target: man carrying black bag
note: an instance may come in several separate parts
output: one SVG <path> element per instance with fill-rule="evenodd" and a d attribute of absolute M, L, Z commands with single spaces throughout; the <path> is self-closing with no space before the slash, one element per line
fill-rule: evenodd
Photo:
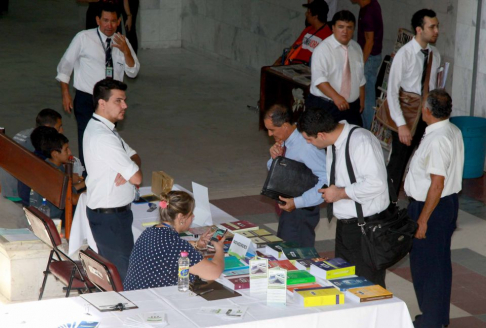
<path fill-rule="evenodd" d="M 279 156 L 286 157 L 304 164 L 318 177 L 318 181 L 316 185 L 305 192 L 301 196 L 293 198 L 285 198 L 280 195 L 280 200 L 283 204 L 278 204 L 279 210 L 279 222 L 277 236 L 286 241 L 292 242 L 296 242 L 302 247 L 313 247 L 315 243 L 315 229 L 318 224 L 320 219 L 319 212 L 319 206 L 323 201 L 318 190 L 325 184 L 327 184 L 325 152 L 308 144 L 291 121 L 292 117 L 292 112 L 287 108 L 281 105 L 273 105 L 266 110 L 264 114 L 264 123 L 269 135 L 275 139 L 275 143 L 270 149 L 271 158 L 267 163 L 267 168 L 270 170 L 273 160 Z"/>
<path fill-rule="evenodd" d="M 384 287 L 386 269 L 376 270 L 364 260 L 361 245 L 362 232 L 358 224 L 357 211 L 355 202 L 361 204 L 365 222 L 377 220 L 387 216 L 390 203 L 388 189 L 386 168 L 380 143 L 374 135 L 367 130 L 359 128 L 354 131 L 349 143 L 349 152 L 356 179 L 356 183 L 351 183 L 346 164 L 345 152 L 349 134 L 354 125 L 350 125 L 345 121 L 336 122 L 331 114 L 324 110 L 316 108 L 308 108 L 302 115 L 298 123 L 298 128 L 307 142 L 319 149 L 327 148 L 327 158 L 326 162 L 328 169 L 329 188 L 318 190 L 322 193 L 322 197 L 327 203 L 329 221 L 335 216 L 338 220 L 336 229 L 335 248 L 335 256 L 343 259 L 356 266 L 356 274 Z"/>
<path fill-rule="evenodd" d="M 461 131 L 448 120 L 452 110 L 452 99 L 445 90 L 437 89 L 430 92 L 422 109 L 422 118 L 427 125 L 424 136 L 410 163 L 410 168 L 405 181 L 405 190 L 410 199 L 408 210 L 410 217 L 418 222 L 418 227 L 410 254 L 410 264 L 413 282 L 419 307 L 423 315 L 415 317 L 415 327 L 424 327 L 431 328 L 449 325 L 449 317 L 452 277 L 451 254 L 451 238 L 456 226 L 458 214 L 458 197 L 457 193 L 461 191 L 464 160 L 464 146 Z"/>

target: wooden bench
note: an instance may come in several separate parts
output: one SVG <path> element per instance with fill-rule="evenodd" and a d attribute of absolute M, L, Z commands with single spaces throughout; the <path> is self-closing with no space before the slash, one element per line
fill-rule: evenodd
<path fill-rule="evenodd" d="M 6 135 L 4 129 L 0 129 L 0 167 L 4 168 L 7 172 L 34 190 L 60 209 L 65 209 L 65 229 L 66 239 L 70 239 L 69 238 L 73 215 L 72 182 L 72 164 L 66 164 L 66 174 L 53 167 L 22 146 L 18 144 Z"/>

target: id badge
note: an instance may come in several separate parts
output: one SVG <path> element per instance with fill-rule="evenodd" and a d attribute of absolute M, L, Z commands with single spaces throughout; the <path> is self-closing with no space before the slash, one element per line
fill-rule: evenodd
<path fill-rule="evenodd" d="M 111 67 L 107 66 L 106 69 L 106 78 L 113 78 L 113 67 Z"/>

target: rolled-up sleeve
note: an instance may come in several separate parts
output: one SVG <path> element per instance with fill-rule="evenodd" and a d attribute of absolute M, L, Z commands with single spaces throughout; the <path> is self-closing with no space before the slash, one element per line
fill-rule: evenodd
<path fill-rule="evenodd" d="M 324 201 L 321 195 L 318 191 L 324 184 L 328 184 L 326 166 L 326 155 L 324 151 L 319 149 L 311 145 L 309 143 L 303 151 L 303 157 L 302 155 L 303 162 L 318 178 L 317 184 L 312 188 L 303 193 L 302 196 L 294 198 L 294 201 L 296 208 L 300 208 L 319 205 Z"/>
<path fill-rule="evenodd" d="M 326 57 L 326 52 L 330 52 L 326 44 L 321 43 L 321 44 L 317 46 L 314 50 L 311 61 L 312 61 L 311 68 L 311 82 L 313 87 L 316 88 L 320 84 L 325 82 L 329 82 L 328 76 L 329 72 L 329 60 L 327 55 Z"/>
<path fill-rule="evenodd" d="M 131 78 L 135 78 L 138 74 L 140 69 L 140 63 L 137 56 L 127 38 L 127 45 L 128 45 L 132 56 L 134 60 L 135 64 L 133 67 L 129 67 L 125 62 L 125 72 L 127 76 Z"/>
<path fill-rule="evenodd" d="M 71 43 L 61 59 L 57 67 L 57 72 L 56 81 L 63 82 L 69 84 L 71 75 L 77 60 L 78 60 L 80 54 L 83 35 L 79 32 L 73 39 Z"/>

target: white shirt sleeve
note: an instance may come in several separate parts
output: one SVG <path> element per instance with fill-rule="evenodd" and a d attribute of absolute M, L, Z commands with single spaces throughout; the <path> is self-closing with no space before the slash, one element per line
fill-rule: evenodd
<path fill-rule="evenodd" d="M 119 139 L 115 135 L 111 136 L 100 136 L 94 145 L 96 154 L 102 154 L 104 155 L 99 157 L 104 163 L 99 165 L 106 165 L 116 172 L 120 173 L 127 182 L 139 169 L 136 163 L 131 160 L 132 155 L 128 155 Z M 130 147 L 129 149 L 133 151 Z"/>
<path fill-rule="evenodd" d="M 389 106 L 390 112 L 391 117 L 397 126 L 398 127 L 402 126 L 406 124 L 400 105 L 399 100 L 399 94 L 400 84 L 404 76 L 403 70 L 405 69 L 403 63 L 406 60 L 404 51 L 398 51 L 393 60 L 390 70 L 387 88 L 387 101 Z"/>
<path fill-rule="evenodd" d="M 345 187 L 345 191 L 349 198 L 356 202 L 362 204 L 375 198 L 387 190 L 387 183 L 386 168 L 384 162 L 381 146 L 377 143 L 373 142 L 366 136 L 360 136 L 356 135 L 351 138 L 349 151 L 357 182 Z M 356 142 L 357 137 L 364 139 L 360 142 Z M 359 147 L 352 147 L 358 143 Z"/>
<path fill-rule="evenodd" d="M 331 56 L 326 56 L 326 52 L 330 52 L 328 48 L 325 44 L 321 43 L 320 45 L 316 47 L 313 53 L 311 61 L 312 61 L 311 66 L 311 74 L 312 84 L 316 89 L 318 85 L 325 82 L 330 82 L 328 77 L 329 73 L 328 68 L 329 70 L 329 61 L 328 57 Z"/>
<path fill-rule="evenodd" d="M 429 151 L 425 158 L 425 162 L 426 174 L 432 174 L 447 177 L 447 173 L 452 161 L 451 154 L 453 154 L 452 145 L 448 139 L 442 138 L 437 139 L 429 145 Z"/>
<path fill-rule="evenodd" d="M 132 56 L 134 60 L 135 64 L 133 67 L 129 67 L 125 61 L 125 72 L 127 76 L 131 78 L 135 78 L 137 76 L 140 69 L 140 63 L 137 56 L 130 43 L 128 39 L 126 39 L 128 45 Z"/>
<path fill-rule="evenodd" d="M 82 47 L 82 41 L 83 35 L 79 32 L 73 39 L 71 43 L 66 51 L 63 56 L 57 67 L 57 73 L 56 80 L 69 84 L 70 78 L 77 60 L 78 60 Z"/>

